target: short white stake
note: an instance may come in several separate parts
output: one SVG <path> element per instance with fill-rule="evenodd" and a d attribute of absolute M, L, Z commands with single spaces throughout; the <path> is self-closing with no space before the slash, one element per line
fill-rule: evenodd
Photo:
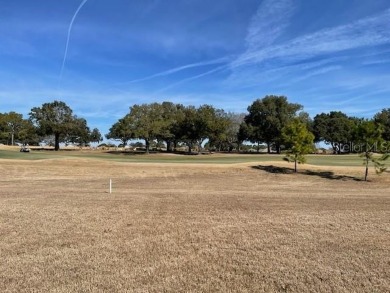
<path fill-rule="evenodd" d="M 109 192 L 111 195 L 112 191 L 112 179 L 110 179 L 109 184 Z"/>

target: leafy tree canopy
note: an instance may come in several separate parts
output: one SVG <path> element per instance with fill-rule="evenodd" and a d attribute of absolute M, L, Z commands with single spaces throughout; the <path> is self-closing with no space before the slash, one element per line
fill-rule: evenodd
<path fill-rule="evenodd" d="M 355 134 L 355 141 L 358 145 L 356 147 L 360 149 L 360 155 L 363 159 L 363 162 L 365 166 L 365 182 L 368 178 L 368 172 L 369 164 L 373 163 L 377 174 L 381 174 L 383 172 L 387 169 L 384 162 L 386 160 L 389 158 L 388 149 L 388 145 L 383 139 L 383 127 L 378 125 L 373 121 L 364 120 L 356 127 Z M 375 154 L 381 152 L 385 153 L 380 156 Z"/>
<path fill-rule="evenodd" d="M 50 103 L 45 103 L 40 107 L 35 107 L 31 109 L 30 116 L 30 120 L 36 127 L 40 135 L 45 136 L 54 135 L 55 145 L 55 150 L 58 151 L 60 142 L 69 140 L 70 137 L 75 136 L 81 137 L 81 141 L 86 137 L 89 130 L 86 124 L 86 120 L 73 115 L 72 109 L 62 101 L 55 101 Z"/>
<path fill-rule="evenodd" d="M 384 140 L 389 141 L 390 141 L 390 108 L 386 108 L 388 109 L 384 109 L 380 112 L 375 115 L 374 118 L 375 123 L 381 125 L 383 129 L 383 133 L 382 136 Z"/>
<path fill-rule="evenodd" d="M 315 116 L 313 122 L 313 130 L 315 137 L 315 141 L 324 141 L 332 146 L 334 153 L 341 153 L 343 145 L 348 143 L 352 141 L 353 137 L 353 129 L 354 129 L 356 120 L 339 111 L 333 111 L 329 113 L 322 113 Z"/>
<path fill-rule="evenodd" d="M 281 133 L 284 126 L 296 116 L 298 111 L 302 109 L 302 105 L 288 102 L 287 97 L 283 96 L 278 96 L 270 95 L 255 101 L 247 108 L 249 113 L 245 118 L 246 123 L 250 124 L 254 129 L 252 132 L 252 140 L 264 142 L 268 145 L 268 152 L 270 152 L 271 143 L 275 145 L 278 153 L 280 152 L 281 138 Z"/>
<path fill-rule="evenodd" d="M 298 117 L 287 124 L 282 130 L 282 138 L 288 150 L 285 159 L 290 162 L 294 162 L 295 166 L 294 170 L 297 172 L 297 163 L 302 164 L 306 162 L 305 155 L 310 153 L 314 151 L 314 136 L 308 129 L 306 124 L 302 122 Z"/>
<path fill-rule="evenodd" d="M 126 116 L 120 119 L 114 124 L 112 126 L 109 130 L 109 133 L 105 135 L 107 139 L 111 139 L 120 140 L 123 145 L 127 145 L 128 141 L 134 138 L 135 138 L 135 131 L 134 126 L 132 123 L 131 118 L 129 114 L 126 115 Z"/>
<path fill-rule="evenodd" d="M 7 113 L 0 113 L 0 141 L 9 144 L 14 145 L 16 141 L 23 143 L 37 143 L 38 137 L 35 132 L 35 130 L 33 126 L 29 120 L 23 119 L 23 115 L 15 112 L 11 112 Z"/>

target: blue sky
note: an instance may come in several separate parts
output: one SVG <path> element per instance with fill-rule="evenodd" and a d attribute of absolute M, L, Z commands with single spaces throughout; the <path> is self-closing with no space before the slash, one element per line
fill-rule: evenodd
<path fill-rule="evenodd" d="M 55 100 L 62 100 L 71 107 L 76 115 L 86 118 L 91 127 L 98 127 L 104 135 L 110 126 L 127 113 L 130 105 L 167 100 L 188 105 L 210 104 L 228 111 L 243 112 L 256 99 L 269 94 L 286 95 L 291 102 L 301 103 L 312 116 L 318 113 L 339 110 L 355 116 L 370 117 L 381 109 L 390 107 L 390 2 L 386 0 L 218 0 L 211 1 L 199 0 L 68 0 L 64 1 L 42 0 L 2 0 L 0 7 L 0 112 L 16 111 L 27 115 L 31 108 Z"/>

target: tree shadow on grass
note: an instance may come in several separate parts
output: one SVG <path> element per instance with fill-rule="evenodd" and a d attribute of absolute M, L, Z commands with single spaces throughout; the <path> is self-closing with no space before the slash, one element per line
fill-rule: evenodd
<path fill-rule="evenodd" d="M 119 151 L 106 151 L 106 154 L 115 155 L 133 156 L 153 155 L 156 154 L 163 154 L 163 152 L 151 150 L 151 151 L 148 152 L 150 153 L 146 153 L 146 151 L 121 151 L 117 150 Z"/>
<path fill-rule="evenodd" d="M 294 172 L 295 171 L 291 168 L 283 167 L 279 167 L 271 165 L 266 165 L 268 166 L 262 165 L 258 165 L 256 166 L 252 166 L 253 170 L 254 169 L 265 171 L 269 173 L 276 174 L 293 174 Z"/>
<path fill-rule="evenodd" d="M 359 181 L 365 181 L 363 180 L 352 176 L 344 175 L 336 175 L 334 172 L 330 171 L 318 171 L 308 170 L 304 170 L 302 171 L 298 171 L 298 174 L 302 175 L 311 176 L 315 176 L 330 180 L 342 180 L 344 181 L 348 180 Z M 281 167 L 270 165 L 264 166 L 266 165 L 258 165 L 256 166 L 252 166 L 253 169 L 261 170 L 269 173 L 276 174 L 294 174 L 294 169 L 285 167 Z"/>
<path fill-rule="evenodd" d="M 191 153 L 184 151 L 175 151 L 171 152 L 163 151 L 150 150 L 148 154 L 170 154 L 177 155 L 190 156 L 207 155 L 211 155 L 214 153 L 208 152 L 191 152 Z M 132 151 L 114 150 L 109 150 L 111 151 L 106 151 L 107 154 L 120 155 L 136 156 L 139 155 L 147 155 L 146 151 Z"/>
<path fill-rule="evenodd" d="M 146 152 L 144 151 L 106 151 L 107 154 L 116 155 L 134 156 L 137 156 L 146 155 Z M 150 151 L 149 154 L 154 154 L 158 152 Z"/>

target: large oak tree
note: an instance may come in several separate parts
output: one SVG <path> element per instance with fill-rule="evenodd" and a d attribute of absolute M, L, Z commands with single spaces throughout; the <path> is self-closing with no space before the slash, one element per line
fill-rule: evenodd
<path fill-rule="evenodd" d="M 331 145 L 335 154 L 343 151 L 345 145 L 351 142 L 353 138 L 353 132 L 355 125 L 356 119 L 349 117 L 342 112 L 338 111 L 332 111 L 329 113 L 322 113 L 315 116 L 313 122 L 313 130 L 315 137 L 316 142 L 323 141 Z"/>
<path fill-rule="evenodd" d="M 107 139 L 110 139 L 119 140 L 123 146 L 126 146 L 129 140 L 135 138 L 135 129 L 131 128 L 133 127 L 129 113 L 122 118 L 120 118 L 117 122 L 113 124 L 109 130 L 109 133 L 105 135 Z"/>
<path fill-rule="evenodd" d="M 85 119 L 74 116 L 71 108 L 62 101 L 55 101 L 50 103 L 45 103 L 40 107 L 35 107 L 31 109 L 30 116 L 30 121 L 36 126 L 37 130 L 40 135 L 54 135 L 55 149 L 57 152 L 61 141 L 64 141 L 70 137 L 74 136 L 81 141 L 85 141 L 89 133 L 89 129 Z"/>
<path fill-rule="evenodd" d="M 153 140 L 157 139 L 158 136 L 162 131 L 166 123 L 162 115 L 161 105 L 157 103 L 134 105 L 130 107 L 129 120 L 129 128 L 134 130 L 134 134 L 136 138 L 142 139 L 145 141 L 146 153 L 149 153 L 150 149 L 150 145 Z"/>
<path fill-rule="evenodd" d="M 293 118 L 297 116 L 297 112 L 303 108 L 302 105 L 288 102 L 287 97 L 283 96 L 278 96 L 270 95 L 265 97 L 262 99 L 258 99 L 251 104 L 248 108 L 249 113 L 245 118 L 246 123 L 252 126 L 251 137 L 251 141 L 262 142 L 266 143 L 268 148 L 268 153 L 271 153 L 271 145 L 275 146 L 277 152 L 280 153 L 280 147 L 282 143 L 281 138 L 282 128 L 289 123 Z"/>

